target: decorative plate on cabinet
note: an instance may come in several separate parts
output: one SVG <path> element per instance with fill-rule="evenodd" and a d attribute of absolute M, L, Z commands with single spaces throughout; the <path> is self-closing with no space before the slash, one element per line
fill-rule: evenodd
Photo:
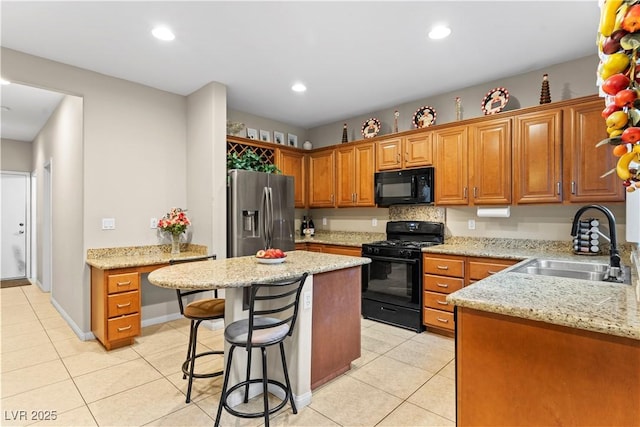
<path fill-rule="evenodd" d="M 364 122 L 363 126 L 361 131 L 364 138 L 372 138 L 376 136 L 380 131 L 381 125 L 380 121 L 376 118 L 370 118 Z"/>
<path fill-rule="evenodd" d="M 436 113 L 435 109 L 429 106 L 423 106 L 416 111 L 413 117 L 413 123 L 416 128 L 423 128 L 435 124 L 436 117 Z"/>
<path fill-rule="evenodd" d="M 503 110 L 507 103 L 509 99 L 509 94 L 506 88 L 499 87 L 493 89 L 488 92 L 484 98 L 481 103 L 481 108 L 485 115 L 489 115 L 497 113 Z"/>

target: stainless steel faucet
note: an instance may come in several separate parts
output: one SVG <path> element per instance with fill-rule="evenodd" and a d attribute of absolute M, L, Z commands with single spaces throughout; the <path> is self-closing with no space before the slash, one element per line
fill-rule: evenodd
<path fill-rule="evenodd" d="M 610 249 L 610 263 L 609 276 L 610 278 L 619 279 L 622 275 L 622 271 L 620 262 L 621 258 L 617 246 L 616 222 L 613 214 L 607 207 L 600 205 L 588 205 L 579 209 L 574 216 L 571 233 L 574 238 L 578 236 L 578 231 L 579 219 L 584 212 L 590 209 L 594 209 L 600 211 L 607 217 L 609 229 Z"/>

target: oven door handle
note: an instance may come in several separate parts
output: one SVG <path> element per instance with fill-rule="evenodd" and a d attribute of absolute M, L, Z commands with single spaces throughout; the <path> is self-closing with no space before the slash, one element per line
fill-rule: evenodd
<path fill-rule="evenodd" d="M 403 262 L 409 264 L 416 264 L 420 261 L 416 259 L 395 258 L 391 257 L 376 256 L 364 255 L 362 257 L 369 258 L 373 261 L 377 261 L 398 262 Z"/>

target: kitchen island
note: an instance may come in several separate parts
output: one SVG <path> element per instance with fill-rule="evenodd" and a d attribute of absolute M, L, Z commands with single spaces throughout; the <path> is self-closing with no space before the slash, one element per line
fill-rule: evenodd
<path fill-rule="evenodd" d="M 631 285 L 516 273 L 516 265 L 449 295 L 446 300 L 456 306 L 457 425 L 637 425 L 640 418 L 640 304 L 637 292 L 637 255 L 636 251 Z M 505 250 L 501 256 L 522 259 L 526 257 L 559 258 L 603 262 L 607 257 L 578 257 L 566 251 L 552 252 L 539 247 L 520 250 Z M 453 253 L 453 246 L 442 245 L 429 252 Z M 463 254 L 479 255 L 482 251 L 471 249 Z M 622 260 L 629 266 L 630 257 Z"/>
<path fill-rule="evenodd" d="M 259 264 L 253 256 L 178 264 L 156 270 L 149 274 L 149 282 L 157 286 L 173 289 L 225 289 L 225 325 L 248 316 L 244 289 L 254 282 L 275 281 L 297 277 L 307 272 L 309 276 L 303 288 L 301 306 L 293 336 L 285 344 L 294 398 L 298 407 L 310 404 L 312 389 L 349 370 L 351 362 L 360 356 L 360 322 L 361 266 L 371 261 L 365 258 L 301 251 L 287 252 L 286 261 L 280 264 Z M 231 385 L 245 375 L 246 356 L 243 352 L 236 352 L 231 373 Z M 254 354 L 252 362 L 252 372 L 261 372 L 258 354 Z M 275 362 L 270 370 L 275 380 L 284 381 Z M 275 353 L 268 358 L 279 363 L 279 356 Z M 260 393 L 257 387 L 249 392 L 255 396 Z M 239 403 L 241 397 L 237 396 L 230 404 Z"/>

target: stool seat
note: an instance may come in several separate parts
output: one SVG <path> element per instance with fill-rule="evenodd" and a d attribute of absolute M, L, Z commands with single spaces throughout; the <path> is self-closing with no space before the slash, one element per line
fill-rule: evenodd
<path fill-rule="evenodd" d="M 184 317 L 191 319 L 209 319 L 223 317 L 225 308 L 225 299 L 212 298 L 210 299 L 204 299 L 195 301 L 188 304 L 184 309 Z"/>
<path fill-rule="evenodd" d="M 297 415 L 297 409 L 295 404 L 286 361 L 285 349 L 283 343 L 286 338 L 292 335 L 297 317 L 301 292 L 308 274 L 304 273 L 301 277 L 270 283 L 253 283 L 250 290 L 248 319 L 236 321 L 226 326 L 224 336 L 230 347 L 227 358 L 222 389 L 214 426 L 219 427 L 223 409 L 236 417 L 251 418 L 264 417 L 264 427 L 269 427 L 269 417 L 290 402 L 293 413 Z M 249 387 L 253 384 L 262 384 L 263 407 L 261 412 L 245 412 L 231 407 L 228 401 L 229 395 L 240 389 L 244 388 L 244 403 L 248 403 Z M 246 379 L 230 386 L 229 380 L 234 352 L 238 347 L 246 349 L 247 354 Z M 284 383 L 268 377 L 267 348 L 273 345 L 279 345 Z M 262 365 L 262 376 L 258 378 L 251 378 L 252 351 L 253 347 L 260 349 Z M 269 385 L 277 387 L 285 395 L 280 403 L 270 408 L 268 399 Z"/>
<path fill-rule="evenodd" d="M 205 351 L 198 353 L 196 350 L 198 329 L 202 321 L 224 319 L 225 304 L 225 300 L 217 297 L 217 290 L 213 290 L 215 298 L 205 298 L 185 304 L 186 297 L 204 292 L 210 292 L 209 290 L 203 289 L 176 289 L 178 302 L 181 314 L 186 318 L 190 320 L 190 327 L 189 340 L 186 358 L 182 365 L 183 379 L 188 379 L 188 383 L 186 397 L 186 403 L 191 402 L 191 395 L 193 380 L 195 378 L 209 378 L 223 375 L 223 370 L 214 372 L 200 373 L 195 373 L 195 364 L 196 360 L 205 356 L 218 355 L 224 355 L 224 351 L 220 350 Z M 216 259 L 215 255 L 202 257 L 183 259 L 173 259 L 169 261 L 170 265 L 188 262 L 195 262 Z"/>

